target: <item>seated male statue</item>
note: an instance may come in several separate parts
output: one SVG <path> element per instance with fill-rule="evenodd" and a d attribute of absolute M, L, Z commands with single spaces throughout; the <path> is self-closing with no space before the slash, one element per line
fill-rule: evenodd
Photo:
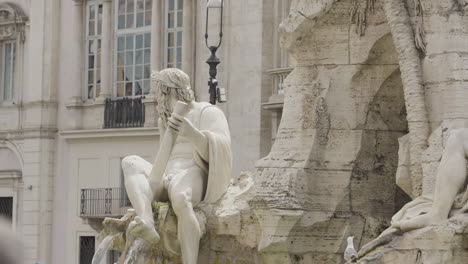
<path fill-rule="evenodd" d="M 126 190 L 137 216 L 129 225 L 129 232 L 135 236 L 154 244 L 160 240 L 160 236 L 155 229 L 151 204 L 154 200 L 163 202 L 170 201 L 177 218 L 177 235 L 181 248 L 183 264 L 193 264 L 197 263 L 199 243 L 201 236 L 200 226 L 193 208 L 202 202 L 211 203 L 216 202 L 225 192 L 230 182 L 231 177 L 232 157 L 230 145 L 230 135 L 227 121 L 222 111 L 218 108 L 208 103 L 195 102 L 188 75 L 178 69 L 166 69 L 156 74 L 153 80 L 159 116 L 160 142 L 163 142 L 166 129 L 178 134 L 164 173 L 155 173 L 156 159 L 153 165 L 138 156 L 127 156 L 122 161 L 122 166 L 124 173 Z M 188 106 L 188 111 L 185 117 L 172 113 L 177 101 L 185 102 Z"/>
<path fill-rule="evenodd" d="M 432 205 L 426 214 L 421 214 L 410 219 L 399 220 L 392 222 L 392 227 L 396 228 L 403 231 L 407 231 L 422 228 L 430 225 L 439 223 L 444 220 L 447 220 L 450 212 L 454 203 L 455 198 L 460 191 L 463 190 L 466 178 L 466 158 L 468 155 L 468 128 L 452 130 L 448 138 L 443 152 L 441 161 L 438 170 L 436 178 L 435 189 Z M 468 198 L 468 189 L 462 200 L 462 204 L 467 202 Z M 407 210 L 411 210 L 411 204 Z"/>

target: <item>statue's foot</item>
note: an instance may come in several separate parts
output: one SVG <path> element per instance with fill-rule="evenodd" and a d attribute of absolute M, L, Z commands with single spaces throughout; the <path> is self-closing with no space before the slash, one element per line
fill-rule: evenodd
<path fill-rule="evenodd" d="M 427 226 L 436 224 L 441 222 L 443 219 L 434 215 L 435 214 L 428 213 L 426 214 L 420 215 L 412 219 L 408 220 L 397 221 L 392 224 L 392 227 L 396 228 L 404 232 L 408 231 L 422 228 Z"/>
<path fill-rule="evenodd" d="M 136 237 L 142 238 L 143 239 L 152 244 L 155 244 L 159 242 L 160 238 L 160 237 L 155 228 L 152 224 L 146 222 L 138 216 L 136 216 L 134 220 L 130 223 L 128 232 Z"/>

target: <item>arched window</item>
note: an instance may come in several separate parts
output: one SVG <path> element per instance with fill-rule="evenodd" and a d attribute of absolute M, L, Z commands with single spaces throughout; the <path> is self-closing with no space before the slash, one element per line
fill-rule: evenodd
<path fill-rule="evenodd" d="M 18 89 L 19 71 L 20 67 L 18 66 L 19 58 L 23 57 L 21 53 L 24 41 L 24 32 L 26 17 L 20 9 L 11 4 L 1 4 L 0 7 L 0 102 L 4 103 L 6 102 L 10 102 L 14 103 L 18 97 Z"/>

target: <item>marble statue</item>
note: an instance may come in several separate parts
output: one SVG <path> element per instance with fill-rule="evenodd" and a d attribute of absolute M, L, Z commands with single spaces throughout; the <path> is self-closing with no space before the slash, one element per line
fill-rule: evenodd
<path fill-rule="evenodd" d="M 129 233 L 152 244 L 158 243 L 160 236 L 155 228 L 151 203 L 156 200 L 161 202 L 170 201 L 177 218 L 177 237 L 180 244 L 183 263 L 188 264 L 197 264 L 199 242 L 202 235 L 199 224 L 193 208 L 201 203 L 214 203 L 224 194 L 231 180 L 232 157 L 230 145 L 230 135 L 227 121 L 222 111 L 212 104 L 195 102 L 188 75 L 178 69 L 166 69 L 154 75 L 153 85 L 156 94 L 157 106 L 160 117 L 158 121 L 161 134 L 160 149 L 153 165 L 138 156 L 128 156 L 121 161 L 125 179 L 125 185 L 129 198 L 136 213 L 134 220 L 128 226 Z"/>
<path fill-rule="evenodd" d="M 407 231 L 421 228 L 447 220 L 450 212 L 453 207 L 455 199 L 459 191 L 463 189 L 466 178 L 466 161 L 465 159 L 468 154 L 468 128 L 456 129 L 452 130 L 448 138 L 443 152 L 441 161 L 437 172 L 434 197 L 432 199 L 428 197 L 419 197 L 407 205 L 398 213 L 393 218 L 392 227 L 396 228 L 402 231 Z M 468 199 L 468 192 L 464 193 L 461 203 L 462 207 Z M 427 213 L 424 209 L 428 204 L 432 205 L 427 209 Z"/>

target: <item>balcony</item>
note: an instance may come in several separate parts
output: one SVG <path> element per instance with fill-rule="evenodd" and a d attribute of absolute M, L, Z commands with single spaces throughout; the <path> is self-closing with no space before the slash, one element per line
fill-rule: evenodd
<path fill-rule="evenodd" d="M 93 218 L 116 217 L 123 216 L 129 207 L 132 207 L 124 188 L 97 188 L 95 189 L 81 189 L 80 204 L 80 216 L 87 218 Z"/>
<path fill-rule="evenodd" d="M 122 128 L 143 127 L 145 122 L 145 107 L 141 97 L 136 98 L 109 99 L 106 99 L 105 103 L 104 116 L 104 128 Z"/>
<path fill-rule="evenodd" d="M 273 69 L 266 72 L 272 76 L 273 85 L 271 91 L 271 95 L 268 100 L 268 102 L 263 103 L 262 106 L 265 109 L 277 111 L 282 109 L 284 100 L 284 81 L 289 74 L 292 70 L 292 68 L 277 68 L 279 69 Z"/>

